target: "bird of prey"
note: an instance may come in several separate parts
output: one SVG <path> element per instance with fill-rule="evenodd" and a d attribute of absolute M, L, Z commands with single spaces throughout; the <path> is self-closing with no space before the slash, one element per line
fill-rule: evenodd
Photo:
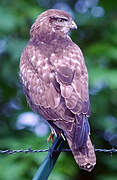
<path fill-rule="evenodd" d="M 69 31 L 73 29 L 77 29 L 77 27 L 71 16 L 67 13 L 61 10 L 49 9 L 41 14 L 36 20 L 32 26 L 30 32 L 30 39 L 21 56 L 20 63 L 20 75 L 27 101 L 32 110 L 38 112 L 43 118 L 47 120 L 51 127 L 55 130 L 56 134 L 60 135 L 66 138 L 71 149 L 74 157 L 80 168 L 85 169 L 83 170 L 91 171 L 96 163 L 96 158 L 93 145 L 92 144 L 89 136 L 90 134 L 90 129 L 88 121 L 88 117 L 90 116 L 90 107 L 88 87 L 88 73 L 85 64 L 83 55 L 80 49 L 71 39 L 68 34 Z"/>

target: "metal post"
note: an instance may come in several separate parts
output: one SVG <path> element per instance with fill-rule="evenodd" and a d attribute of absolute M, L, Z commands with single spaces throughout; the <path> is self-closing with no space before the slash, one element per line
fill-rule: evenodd
<path fill-rule="evenodd" d="M 66 145 L 66 141 L 65 141 L 60 137 L 58 136 L 51 147 L 50 150 L 42 163 L 35 175 L 33 179 L 31 180 L 47 180 L 52 170 L 53 169 L 57 159 L 59 156 L 61 152 L 65 147 Z"/>

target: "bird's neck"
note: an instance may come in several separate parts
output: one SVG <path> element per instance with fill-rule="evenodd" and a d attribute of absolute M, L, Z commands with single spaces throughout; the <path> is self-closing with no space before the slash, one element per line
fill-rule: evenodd
<path fill-rule="evenodd" d="M 37 45 L 40 41 L 47 44 L 51 44 L 54 40 L 59 39 L 64 39 L 62 40 L 67 39 L 71 38 L 66 34 L 60 31 L 54 31 L 53 29 L 47 28 L 40 28 L 37 33 L 36 32 L 34 37 L 32 37 L 32 39 Z"/>

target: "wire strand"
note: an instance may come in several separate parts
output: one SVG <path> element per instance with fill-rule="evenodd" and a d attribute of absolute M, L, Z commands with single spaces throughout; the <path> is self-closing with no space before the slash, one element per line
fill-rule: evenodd
<path fill-rule="evenodd" d="M 4 150 L 0 150 L 0 154 L 5 154 L 9 155 L 21 153 L 27 154 L 28 153 L 34 153 L 47 152 L 51 151 L 51 147 L 50 149 L 37 149 L 33 150 L 31 146 L 30 148 L 25 150 L 23 149 L 19 150 L 21 149 L 15 150 L 9 150 L 11 149 Z M 100 152 L 109 153 L 113 154 L 111 153 L 117 153 L 117 149 L 114 148 L 110 149 L 99 149 L 95 148 L 95 152 Z M 71 152 L 71 149 L 63 149 L 62 152 Z M 58 150 L 54 150 L 54 152 L 58 152 Z"/>

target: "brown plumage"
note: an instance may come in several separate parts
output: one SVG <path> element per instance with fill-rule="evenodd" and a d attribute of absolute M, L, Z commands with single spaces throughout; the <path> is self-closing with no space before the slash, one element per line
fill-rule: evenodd
<path fill-rule="evenodd" d="M 20 64 L 20 74 L 27 100 L 32 110 L 37 112 L 48 121 L 48 122 L 55 130 L 59 135 L 61 131 L 66 138 L 76 161 L 80 167 L 88 171 L 91 171 L 96 163 L 96 159 L 94 149 L 91 142 L 89 135 L 90 131 L 88 120 L 90 113 L 90 108 L 88 88 L 88 75 L 84 60 L 83 55 L 79 47 L 72 41 L 68 35 L 69 29 L 76 29 L 76 25 L 72 19 L 70 15 L 63 11 L 50 9 L 50 10 L 46 11 L 40 15 L 32 26 L 30 32 L 30 39 L 27 45 L 22 54 Z"/>

